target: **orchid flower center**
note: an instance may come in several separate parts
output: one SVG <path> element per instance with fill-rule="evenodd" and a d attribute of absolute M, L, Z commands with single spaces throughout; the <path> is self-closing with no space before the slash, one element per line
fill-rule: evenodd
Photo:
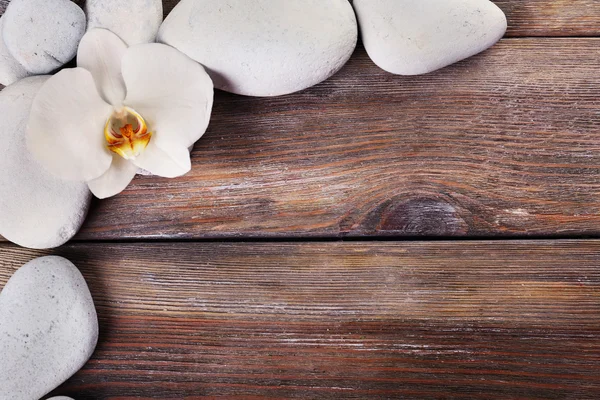
<path fill-rule="evenodd" d="M 124 107 L 118 110 L 115 110 L 106 123 L 104 131 L 108 149 L 127 160 L 133 160 L 142 153 L 147 146 L 153 134 L 148 131 L 147 125 L 143 117 L 134 110 L 128 107 Z"/>

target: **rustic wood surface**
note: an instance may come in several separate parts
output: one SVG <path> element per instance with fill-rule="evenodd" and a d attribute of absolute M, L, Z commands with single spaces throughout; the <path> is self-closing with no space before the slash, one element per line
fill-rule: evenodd
<path fill-rule="evenodd" d="M 179 243 L 149 244 L 73 244 L 52 252 L 67 257 L 80 267 L 89 284 L 99 313 L 101 336 L 96 353 L 85 368 L 54 393 L 79 399 L 130 398 L 183 398 L 187 396 L 221 396 L 225 398 L 286 398 L 327 399 L 354 398 L 598 399 L 600 393 L 600 241 L 503 241 L 495 242 L 317 243 Z M 25 250 L 8 244 L 0 245 L 0 286 L 20 265 L 45 252 Z"/>
<path fill-rule="evenodd" d="M 273 99 L 253 99 L 217 92 L 213 117 L 207 134 L 193 149 L 193 172 L 180 179 L 138 177 L 122 195 L 94 204 L 84 228 L 73 243 L 51 251 L 28 250 L 0 242 L 0 288 L 23 263 L 47 253 L 65 256 L 80 268 L 90 287 L 100 317 L 100 341 L 91 362 L 53 394 L 83 399 L 280 398 L 325 399 L 600 399 L 600 240 L 549 240 L 559 238 L 600 237 L 600 0 L 499 0 L 510 22 L 506 38 L 487 52 L 432 74 L 411 78 L 388 75 L 370 62 L 361 44 L 345 69 L 328 81 L 297 94 Z M 165 14 L 178 2 L 165 0 Z M 0 15 L 8 1 L 0 0 Z"/>
<path fill-rule="evenodd" d="M 511 37 L 547 36 L 600 36 L 600 3 L 596 0 L 500 0 L 494 1 L 505 13 L 509 21 L 509 27 L 507 35 Z"/>
<path fill-rule="evenodd" d="M 187 176 L 174 180 L 139 176 L 122 195 L 97 203 L 78 239 L 171 238 L 426 236 L 566 235 L 600 234 L 600 45 L 600 38 L 530 38 L 504 40 L 488 52 L 439 72 L 419 77 L 395 77 L 375 67 L 361 47 L 339 75 L 299 94 L 268 99 L 247 98 L 218 92 L 208 133 L 197 143 L 193 152 L 193 169 Z"/>

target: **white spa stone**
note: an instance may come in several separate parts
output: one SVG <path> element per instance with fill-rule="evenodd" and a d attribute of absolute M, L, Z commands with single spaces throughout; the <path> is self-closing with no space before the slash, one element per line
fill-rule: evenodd
<path fill-rule="evenodd" d="M 0 16 L 0 84 L 7 86 L 29 75 L 25 69 L 11 54 L 6 46 L 2 37 L 2 31 L 4 22 L 4 18 Z"/>
<path fill-rule="evenodd" d="M 55 397 L 49 398 L 46 400 L 73 400 L 72 398 L 64 396 L 59 396 Z"/>
<path fill-rule="evenodd" d="M 69 62 L 75 57 L 79 43 L 85 31 L 86 25 L 85 16 L 82 9 L 70 0 L 11 0 L 4 15 L 4 23 L 2 35 L 5 43 L 12 56 L 31 74 L 46 74 Z"/>
<path fill-rule="evenodd" d="M 154 42 L 158 31 L 163 19 L 163 11 L 162 0 L 87 0 L 85 6 L 87 18 L 88 29 L 99 28 L 107 29 L 118 35 L 120 38 L 130 46 L 137 44 Z"/>
<path fill-rule="evenodd" d="M 507 20 L 501 9 L 488 0 L 354 0 L 353 4 L 358 18 L 363 43 L 371 59 L 381 68 L 394 74 L 413 75 L 428 73 L 444 67 L 481 52 L 495 44 L 504 34 L 507 28 Z"/>
<path fill-rule="evenodd" d="M 356 45 L 358 33 L 356 19 L 350 3 L 345 0 L 182 0 L 165 20 L 158 34 L 158 41 L 173 46 L 203 65 L 213 80 L 216 88 L 239 94 L 251 96 L 276 96 L 295 92 L 312 86 L 332 76 L 348 61 Z"/>
<path fill-rule="evenodd" d="M 2 359 L 0 366 L 0 400 L 38 399 L 54 389 L 68 379 L 84 365 L 93 353 L 98 337 L 98 321 L 92 297 L 82 275 L 72 263 L 61 257 L 51 256 L 36 259 L 22 266 L 10 279 L 0 293 L 0 352 Z"/>
<path fill-rule="evenodd" d="M 33 248 L 53 248 L 63 244 L 73 237 L 83 223 L 90 204 L 91 194 L 85 183 L 65 181 L 56 178 L 41 167 L 29 152 L 26 145 L 25 128 L 33 99 L 48 77 L 44 76 L 28 77 L 0 91 L 0 108 L 2 115 L 0 119 L 0 182 L 0 235 L 21 246 Z"/>

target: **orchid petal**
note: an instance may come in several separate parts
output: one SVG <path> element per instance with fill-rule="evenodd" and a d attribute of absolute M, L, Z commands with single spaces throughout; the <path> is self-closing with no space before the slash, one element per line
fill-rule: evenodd
<path fill-rule="evenodd" d="M 110 104 L 116 107 L 121 106 L 126 94 L 126 90 L 121 71 L 121 61 L 127 49 L 127 45 L 115 34 L 105 29 L 92 29 L 85 34 L 80 43 L 77 58 L 77 62 L 78 66 L 90 71 L 95 81 L 98 91 L 103 99 Z"/>
<path fill-rule="evenodd" d="M 208 126 L 213 103 L 213 83 L 202 66 L 174 48 L 165 45 L 153 43 L 129 47 L 122 60 L 122 71 L 127 89 L 127 95 L 124 104 L 134 109 L 144 116 L 151 132 L 156 146 L 171 154 L 182 153 L 181 149 L 190 147 L 204 134 Z"/>
<path fill-rule="evenodd" d="M 88 186 L 91 192 L 99 199 L 104 199 L 118 194 L 125 189 L 136 175 L 138 167 L 131 162 L 115 155 L 109 169 L 100 177 L 88 182 Z"/>
<path fill-rule="evenodd" d="M 159 147 L 154 140 L 151 140 L 146 148 L 136 159 L 132 161 L 135 165 L 155 175 L 168 178 L 173 178 L 184 175 L 191 170 L 191 162 L 188 149 L 183 147 L 170 146 L 168 151 Z"/>
<path fill-rule="evenodd" d="M 31 153 L 48 171 L 61 178 L 69 180 L 89 181 L 98 177 L 105 173 L 111 165 L 112 155 L 106 147 L 103 130 L 106 121 L 113 108 L 103 101 L 98 93 L 91 73 L 81 68 L 63 70 L 49 79 L 40 90 L 33 103 L 27 127 L 27 145 Z"/>

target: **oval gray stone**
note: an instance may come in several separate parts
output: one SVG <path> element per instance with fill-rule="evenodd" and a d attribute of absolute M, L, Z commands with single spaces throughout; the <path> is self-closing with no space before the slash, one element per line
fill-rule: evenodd
<path fill-rule="evenodd" d="M 83 10 L 70 0 L 12 0 L 9 4 L 4 15 L 5 19 L 2 36 L 7 47 L 14 58 L 31 74 L 46 74 L 69 62 L 75 57 L 80 40 L 85 32 L 86 22 Z"/>
<path fill-rule="evenodd" d="M 0 91 L 0 107 L 2 114 L 0 121 L 0 194 L 0 234 L 9 240 L 21 246 L 33 248 L 52 248 L 62 245 L 75 235 L 83 223 L 89 207 L 91 195 L 86 183 L 60 180 L 44 170 L 35 160 L 29 152 L 26 145 L 25 128 L 33 99 L 48 77 L 43 75 L 24 79 Z"/>
<path fill-rule="evenodd" d="M 163 19 L 163 11 L 162 0 L 87 0 L 85 6 L 87 18 L 88 29 L 99 28 L 107 29 L 118 35 L 120 38 L 130 46 L 137 44 L 154 42 L 158 31 Z"/>
<path fill-rule="evenodd" d="M 506 18 L 501 9 L 488 0 L 354 0 L 353 5 L 357 14 L 364 45 L 371 59 L 381 68 L 391 73 L 403 75 L 414 75 L 428 73 L 444 67 L 481 52 L 495 44 L 504 34 L 507 28 Z"/>
<path fill-rule="evenodd" d="M 61 257 L 50 256 L 36 259 L 19 268 L 6 284 L 0 295 L 0 352 L 2 359 L 0 366 L 0 399 L 38 399 L 53 390 L 82 368 L 94 351 L 98 337 L 98 321 L 93 301 L 85 281 L 81 274 L 71 262 Z"/>
<path fill-rule="evenodd" d="M 173 46 L 203 65 L 213 80 L 216 88 L 239 94 L 253 96 L 278 96 L 298 91 L 319 83 L 335 74 L 349 59 L 357 43 L 357 23 L 352 7 L 347 0 L 192 0 L 182 0 L 165 20 L 158 34 L 158 41 Z"/>

